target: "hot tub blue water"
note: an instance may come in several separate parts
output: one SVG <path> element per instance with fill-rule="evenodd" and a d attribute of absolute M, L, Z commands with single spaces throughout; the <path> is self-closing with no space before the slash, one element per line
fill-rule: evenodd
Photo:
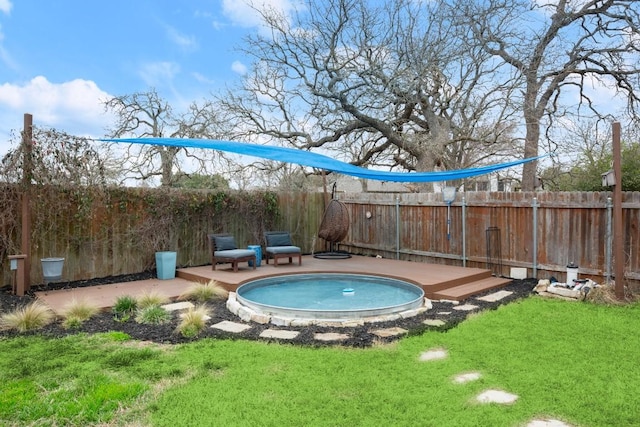
<path fill-rule="evenodd" d="M 391 314 L 422 307 L 424 300 L 424 292 L 420 287 L 405 281 L 377 276 L 354 274 L 320 273 L 322 274 L 303 274 L 285 275 L 254 280 L 241 285 L 237 290 L 237 300 L 242 304 L 260 313 L 285 317 L 312 319 L 353 319 Z"/>

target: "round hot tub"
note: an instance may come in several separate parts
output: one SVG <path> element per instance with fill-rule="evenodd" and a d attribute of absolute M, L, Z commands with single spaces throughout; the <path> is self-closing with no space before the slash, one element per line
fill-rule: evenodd
<path fill-rule="evenodd" d="M 258 313 L 270 316 L 301 319 L 348 320 L 390 315 L 419 308 L 424 305 L 424 292 L 420 287 L 403 280 L 378 276 L 357 274 L 320 273 L 275 276 L 251 281 L 238 287 L 236 298 L 240 304 Z"/>

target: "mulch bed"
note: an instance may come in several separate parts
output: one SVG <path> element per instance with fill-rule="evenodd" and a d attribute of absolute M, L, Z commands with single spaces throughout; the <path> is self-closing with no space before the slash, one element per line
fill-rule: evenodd
<path fill-rule="evenodd" d="M 114 331 L 120 331 L 130 335 L 133 339 L 164 344 L 172 344 L 183 343 L 205 338 L 222 339 L 239 339 L 273 341 L 259 336 L 265 329 L 283 329 L 300 331 L 299 335 L 286 343 L 311 346 L 337 345 L 360 348 L 368 347 L 376 343 L 392 342 L 402 336 L 380 338 L 371 332 L 378 329 L 397 327 L 407 330 L 409 335 L 415 335 L 434 328 L 444 331 L 454 327 L 465 319 L 468 315 L 479 311 L 495 309 L 501 305 L 510 303 L 529 296 L 537 282 L 535 279 L 514 280 L 503 289 L 513 294 L 497 302 L 486 302 L 476 299 L 479 295 L 462 302 L 480 306 L 472 312 L 452 310 L 453 304 L 446 302 L 434 301 L 432 309 L 421 315 L 391 322 L 384 322 L 349 328 L 339 328 L 312 326 L 302 327 L 281 327 L 251 323 L 251 328 L 241 333 L 230 333 L 213 328 L 206 328 L 197 338 L 188 339 L 175 332 L 175 328 L 178 323 L 178 313 L 174 314 L 172 321 L 163 325 L 152 325 L 136 323 L 133 319 L 123 322 L 116 321 L 111 312 L 102 312 L 85 322 L 78 329 L 64 329 L 61 321 L 57 321 L 41 329 L 21 334 L 15 331 L 0 330 L 0 337 L 10 338 L 22 335 L 40 335 L 52 338 L 56 338 L 78 333 L 94 333 Z M 46 289 L 50 290 L 100 285 L 146 279 L 154 277 L 153 270 L 143 273 L 71 282 L 50 283 L 47 287 L 34 286 L 28 296 L 20 297 L 11 294 L 11 290 L 7 287 L 0 289 L 0 313 L 6 313 L 31 302 L 35 299 L 34 292 Z M 207 304 L 212 310 L 212 318 L 207 324 L 214 324 L 224 320 L 242 323 L 239 318 L 227 310 L 225 300 Z M 348 334 L 349 338 L 342 341 L 327 342 L 315 340 L 314 334 L 330 332 Z M 428 326 L 422 322 L 426 319 L 438 319 L 444 321 L 445 325 L 440 327 Z M 447 315 L 437 314 L 444 311 L 451 313 Z"/>

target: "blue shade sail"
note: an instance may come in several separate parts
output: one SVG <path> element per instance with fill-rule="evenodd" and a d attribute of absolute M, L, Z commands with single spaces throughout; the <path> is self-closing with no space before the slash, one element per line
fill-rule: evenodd
<path fill-rule="evenodd" d="M 262 145 L 232 141 L 197 139 L 169 138 L 118 138 L 116 139 L 101 139 L 101 141 L 108 142 L 141 144 L 217 150 L 306 166 L 335 172 L 366 179 L 396 182 L 434 182 L 454 180 L 477 176 L 520 165 L 545 156 L 540 156 L 498 164 L 474 168 L 446 171 L 424 172 L 396 172 L 367 169 L 343 162 L 318 153 L 293 148 Z"/>

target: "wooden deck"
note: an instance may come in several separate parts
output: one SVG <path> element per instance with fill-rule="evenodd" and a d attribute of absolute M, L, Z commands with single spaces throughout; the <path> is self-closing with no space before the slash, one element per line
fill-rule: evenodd
<path fill-rule="evenodd" d="M 84 299 L 93 303 L 104 309 L 110 308 L 118 297 L 122 295 L 136 296 L 148 289 L 152 289 L 174 299 L 183 293 L 193 281 L 204 282 L 214 279 L 230 291 L 235 291 L 239 285 L 253 279 L 285 274 L 308 273 L 362 273 L 402 279 L 422 287 L 427 298 L 438 300 L 442 299 L 461 301 L 473 295 L 505 286 L 512 280 L 491 276 L 490 270 L 414 262 L 368 257 L 356 256 L 341 260 L 324 260 L 304 255 L 301 267 L 295 262 L 291 264 L 267 265 L 262 261 L 260 268 L 253 269 L 245 263 L 240 264 L 238 272 L 233 272 L 230 264 L 219 264 L 214 271 L 210 265 L 178 269 L 175 279 L 162 280 L 156 279 L 73 289 L 36 292 L 37 297 L 49 305 L 54 311 L 59 312 L 73 299 Z"/>

